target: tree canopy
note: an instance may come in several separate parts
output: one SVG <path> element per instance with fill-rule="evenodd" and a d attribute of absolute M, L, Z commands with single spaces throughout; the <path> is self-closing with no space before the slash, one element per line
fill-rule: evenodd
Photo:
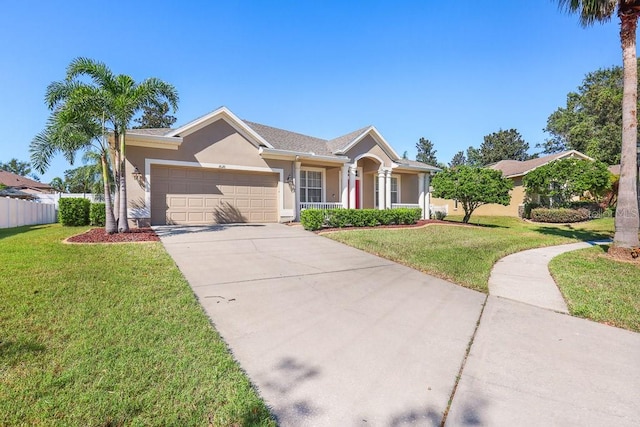
<path fill-rule="evenodd" d="M 557 109 L 548 118 L 545 130 L 551 137 L 542 144 L 545 153 L 553 153 L 573 149 L 586 154 L 595 159 L 610 165 L 620 163 L 622 135 L 622 119 L 623 71 L 622 67 L 615 66 L 608 68 L 603 68 L 587 74 L 575 92 L 570 92 L 567 96 L 566 105 Z"/>
<path fill-rule="evenodd" d="M 611 189 L 611 174 L 603 162 L 581 159 L 567 158 L 554 161 L 535 169 L 523 177 L 523 183 L 528 195 L 538 194 L 549 199 L 549 203 L 554 206 L 561 207 L 567 207 L 573 197 L 583 197 L 587 191 L 595 198 L 602 196 L 606 190 Z"/>
<path fill-rule="evenodd" d="M 448 166 L 451 168 L 458 166 L 467 164 L 467 159 L 463 151 L 458 151 L 453 157 L 451 161 L 449 162 Z"/>
<path fill-rule="evenodd" d="M 416 160 L 430 165 L 437 165 L 438 163 L 436 156 L 437 150 L 434 149 L 434 144 L 428 139 L 421 137 L 416 144 L 417 153 Z"/>
<path fill-rule="evenodd" d="M 465 212 L 463 222 L 467 223 L 475 209 L 484 204 L 493 203 L 508 205 L 511 198 L 509 191 L 513 186 L 513 182 L 509 179 L 503 177 L 501 171 L 490 169 L 462 165 L 455 168 L 445 170 L 436 174 L 432 179 L 433 193 L 434 197 L 458 200 L 462 205 Z"/>
<path fill-rule="evenodd" d="M 470 165 L 477 166 L 485 166 L 503 160 L 527 160 L 535 157 L 528 154 L 529 144 L 525 141 L 517 130 L 512 128 L 507 130 L 500 130 L 485 136 L 483 142 L 479 148 L 469 147 L 467 150 L 467 161 Z"/>
<path fill-rule="evenodd" d="M 142 115 L 133 121 L 139 124 L 133 127 L 134 129 L 149 128 L 169 128 L 176 122 L 177 118 L 169 114 L 170 105 L 166 102 L 153 102 L 149 105 L 142 106 Z"/>

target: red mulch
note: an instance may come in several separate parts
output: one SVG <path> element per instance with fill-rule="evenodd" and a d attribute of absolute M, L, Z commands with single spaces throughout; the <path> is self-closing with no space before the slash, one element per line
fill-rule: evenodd
<path fill-rule="evenodd" d="M 138 242 L 153 242 L 161 240 L 151 228 L 142 228 L 130 229 L 130 231 L 126 233 L 121 233 L 107 234 L 104 228 L 94 228 L 82 234 L 70 237 L 66 241 L 73 243 L 115 243 Z"/>

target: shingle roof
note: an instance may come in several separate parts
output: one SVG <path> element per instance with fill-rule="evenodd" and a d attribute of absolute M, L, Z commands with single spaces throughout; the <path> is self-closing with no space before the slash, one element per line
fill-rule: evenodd
<path fill-rule="evenodd" d="M 127 132 L 129 134 L 149 135 L 156 136 L 162 136 L 173 130 L 174 129 L 168 128 L 143 128 L 141 129 L 138 128 L 134 129 L 128 129 Z"/>
<path fill-rule="evenodd" d="M 505 177 L 510 177 L 521 176 L 534 169 L 557 159 L 567 156 L 572 151 L 564 151 L 546 156 L 528 160 L 527 161 L 509 160 L 502 160 L 494 164 L 489 166 L 489 168 L 502 171 Z M 582 153 L 574 152 L 580 154 Z"/>
<path fill-rule="evenodd" d="M 422 167 L 429 166 L 427 167 L 438 168 L 435 166 L 431 165 L 421 162 L 413 160 L 405 159 L 400 159 L 395 162 L 401 165 L 415 166 Z"/>
<path fill-rule="evenodd" d="M 7 171 L 0 171 L 0 183 L 8 187 L 23 188 L 31 188 L 49 190 L 54 190 L 50 185 L 33 180 Z"/>
<path fill-rule="evenodd" d="M 285 150 L 313 153 L 319 155 L 331 155 L 332 153 L 329 148 L 326 140 L 272 127 L 244 120 L 242 121 L 251 128 L 275 148 Z"/>
<path fill-rule="evenodd" d="M 346 147 L 356 138 L 372 126 L 368 126 L 363 128 L 356 130 L 350 133 L 333 139 L 328 141 L 327 142 L 328 147 L 331 151 L 333 153 L 337 152 Z"/>

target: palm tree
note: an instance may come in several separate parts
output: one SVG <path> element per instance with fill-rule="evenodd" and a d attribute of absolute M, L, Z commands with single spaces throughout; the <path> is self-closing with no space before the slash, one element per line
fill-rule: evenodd
<path fill-rule="evenodd" d="M 637 180 L 638 173 L 637 146 L 637 67 L 636 34 L 637 24 L 640 13 L 640 0 L 559 0 L 560 7 L 571 13 L 579 13 L 582 26 L 589 26 L 596 22 L 608 22 L 615 12 L 620 19 L 621 26 L 620 34 L 623 56 L 623 84 L 622 119 L 623 123 L 622 136 L 621 167 L 615 223 L 614 247 L 629 248 L 639 246 L 638 231 L 640 227 Z"/>
<path fill-rule="evenodd" d="M 62 153 L 70 164 L 74 163 L 76 153 L 81 150 L 95 149 L 100 158 L 106 214 L 105 229 L 106 233 L 113 234 L 118 230 L 113 210 L 111 195 L 111 182 L 109 172 L 109 147 L 100 123 L 86 115 L 76 114 L 68 109 L 60 108 L 51 115 L 44 130 L 34 137 L 30 145 L 31 161 L 35 169 L 42 173 L 48 169 L 52 157 L 58 152 Z"/>
<path fill-rule="evenodd" d="M 126 177 L 126 132 L 133 117 L 144 107 L 165 101 L 169 103 L 175 112 L 177 108 L 178 96 L 176 89 L 171 85 L 156 78 L 149 78 L 137 84 L 129 75 L 115 75 L 104 63 L 81 57 L 75 59 L 69 64 L 65 81 L 52 83 L 47 89 L 46 99 L 51 109 L 64 105 L 76 112 L 82 111 L 98 120 L 102 120 L 109 126 L 113 136 L 110 147 L 119 195 L 118 232 L 128 232 Z M 80 80 L 84 77 L 90 81 Z"/>

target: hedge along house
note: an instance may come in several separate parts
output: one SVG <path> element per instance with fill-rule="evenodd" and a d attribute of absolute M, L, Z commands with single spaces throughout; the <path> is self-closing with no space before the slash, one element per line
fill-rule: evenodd
<path fill-rule="evenodd" d="M 374 127 L 370 126 L 331 140 L 326 140 L 241 120 L 224 106 L 177 129 L 133 129 L 127 132 L 127 181 L 129 217 L 132 223 L 139 226 L 169 224 L 196 225 L 239 222 L 284 222 L 299 219 L 300 211 L 306 208 L 376 208 L 421 207 L 425 218 L 428 214 L 430 177 L 438 168 L 422 163 L 401 158 Z"/>
<path fill-rule="evenodd" d="M 592 160 L 593 159 L 575 150 L 570 150 L 524 161 L 512 160 L 502 160 L 486 167 L 502 171 L 504 177 L 511 179 L 513 182 L 510 204 L 506 206 L 495 204 L 488 204 L 480 206 L 474 211 L 474 215 L 495 216 L 512 216 L 516 217 L 520 216 L 526 200 L 528 196 L 523 185 L 523 179 L 526 174 L 535 169 L 556 160 L 567 158 L 574 158 Z M 447 211 L 451 214 L 463 214 L 463 208 L 454 200 L 434 198 L 433 203 L 447 206 Z M 533 195 L 534 199 L 538 196 Z"/>

